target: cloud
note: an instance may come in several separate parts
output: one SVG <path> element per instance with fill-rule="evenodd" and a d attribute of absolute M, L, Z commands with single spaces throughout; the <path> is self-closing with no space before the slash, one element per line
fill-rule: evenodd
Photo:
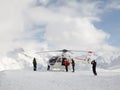
<path fill-rule="evenodd" d="M 34 47 L 35 45 L 37 49 L 38 45 L 40 48 L 41 44 L 40 43 L 36 43 L 38 42 L 32 38 L 35 38 L 31 36 L 35 36 L 33 35 L 33 31 L 27 30 L 26 28 L 27 24 L 25 20 L 25 14 L 29 7 L 32 2 L 32 0 L 14 0 L 8 1 L 10 0 L 3 0 L 5 1 L 0 1 L 0 53 L 5 53 L 16 48 L 26 47 L 27 49 L 27 47 L 36 48 Z M 34 33 L 36 33 L 39 31 L 34 31 Z"/>
<path fill-rule="evenodd" d="M 99 7 L 97 7 L 100 2 L 91 2 L 86 0 L 86 1 L 79 2 L 75 1 L 67 1 L 67 4 L 64 0 L 65 4 L 59 4 L 59 7 L 55 7 L 57 6 L 53 4 L 48 4 L 51 3 L 47 1 L 41 4 L 40 5 L 33 8 L 28 12 L 29 16 L 34 23 L 43 23 L 46 25 L 45 30 L 44 38 L 49 45 L 54 48 L 61 48 L 80 49 L 92 49 L 100 48 L 100 46 L 104 44 L 104 45 L 108 43 L 106 42 L 110 35 L 102 30 L 98 29 L 94 26 L 93 22 L 101 20 L 100 19 L 98 16 L 98 14 L 102 12 L 100 8 L 99 10 Z M 57 2 L 57 0 L 56 0 L 57 4 L 63 2 Z M 95 47 L 96 45 L 96 48 Z"/>
<path fill-rule="evenodd" d="M 104 44 L 105 40 L 106 39 L 107 39 L 109 35 L 108 35 L 101 30 L 97 30 L 89 21 L 90 20 L 85 20 L 81 18 L 73 19 L 71 17 L 69 21 L 67 21 L 59 22 L 48 25 L 46 32 L 46 40 L 51 44 L 58 47 L 59 48 L 73 48 L 78 49 L 76 48 L 80 49 L 82 48 L 86 49 L 91 48 L 91 49 L 95 46 L 100 46 L 98 45 Z"/>
<path fill-rule="evenodd" d="M 102 44 L 103 47 L 104 45 L 109 46 L 107 43 L 107 39 L 111 36 L 109 34 L 95 27 L 93 23 L 97 21 L 101 21 L 98 15 L 103 11 L 97 6 L 101 3 L 97 1 L 93 2 L 88 0 L 81 0 L 83 1 L 75 0 L 76 1 L 68 0 L 53 0 L 55 1 L 49 0 L 10 0 L 3 0 L 5 1 L 0 1 L 0 41 L 1 49 L 0 47 L 0 52 L 6 52 L 11 50 L 15 48 L 21 47 L 29 49 L 34 49 L 38 50 L 50 48 L 55 49 L 61 49 L 65 48 L 72 49 L 84 49 L 86 50 L 91 49 L 93 50 L 100 49 Z"/>
<path fill-rule="evenodd" d="M 113 9 L 120 10 L 120 1 L 118 0 L 111 0 L 106 4 L 106 8 L 109 9 Z"/>

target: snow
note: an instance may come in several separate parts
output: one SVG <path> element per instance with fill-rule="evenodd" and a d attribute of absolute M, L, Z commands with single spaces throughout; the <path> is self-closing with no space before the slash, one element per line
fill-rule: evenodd
<path fill-rule="evenodd" d="M 45 71 L 41 71 L 23 70 L 10 70 L 8 71 L 4 71 L 0 72 L 0 90 L 119 90 L 120 86 L 119 87 L 120 75 L 120 71 L 109 71 L 98 70 L 98 76 L 94 76 L 91 71 L 78 71 L 74 72 L 74 73 L 70 71 L 68 72 L 59 72 Z"/>
<path fill-rule="evenodd" d="M 119 87 L 120 76 L 119 55 L 114 58 L 114 60 L 111 60 L 111 63 L 107 65 L 106 66 L 106 62 L 102 62 L 103 58 L 98 57 L 97 64 L 97 70 L 98 76 L 94 76 L 91 69 L 91 65 L 89 64 L 83 63 L 79 63 L 79 61 L 74 61 L 76 62 L 75 69 L 76 67 L 76 72 L 74 72 L 74 73 L 69 70 L 69 72 L 61 71 L 46 71 L 46 69 L 47 61 L 50 55 L 41 55 L 30 52 L 20 49 L 16 50 L 15 50 L 7 54 L 7 56 L 2 57 L 0 63 L 0 90 L 119 90 L 120 86 Z M 36 58 L 38 64 L 37 71 L 31 71 L 33 70 L 32 63 L 33 57 L 37 57 Z M 108 68 L 104 68 L 104 66 L 106 67 Z M 98 61 L 99 59 L 99 63 Z"/>

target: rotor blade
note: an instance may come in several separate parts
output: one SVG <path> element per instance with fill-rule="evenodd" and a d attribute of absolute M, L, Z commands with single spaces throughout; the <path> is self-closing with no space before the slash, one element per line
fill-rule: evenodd
<path fill-rule="evenodd" d="M 37 53 L 42 53 L 53 52 L 70 52 L 70 50 L 64 49 L 63 50 L 59 50 L 49 51 L 45 51 L 39 52 Z"/>
<path fill-rule="evenodd" d="M 84 52 L 93 53 L 93 51 L 89 51 L 77 50 L 69 50 L 72 52 Z"/>
<path fill-rule="evenodd" d="M 57 50 L 53 50 L 55 51 L 47 51 L 35 52 L 38 53 L 44 53 L 55 52 L 60 52 Z"/>
<path fill-rule="evenodd" d="M 50 51 L 46 51 L 36 52 L 39 53 L 43 53 L 56 52 L 64 52 L 62 53 L 71 52 L 69 53 L 76 52 L 84 52 L 93 53 L 93 51 L 89 51 L 77 50 L 71 50 L 63 49 L 61 50 L 56 50 Z"/>
<path fill-rule="evenodd" d="M 56 51 L 63 52 L 70 52 L 70 50 L 64 49 L 62 50 L 58 50 Z"/>

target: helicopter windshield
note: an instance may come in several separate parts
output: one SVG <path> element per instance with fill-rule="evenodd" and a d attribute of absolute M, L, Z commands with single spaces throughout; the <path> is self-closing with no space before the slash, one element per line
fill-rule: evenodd
<path fill-rule="evenodd" d="M 54 65 L 58 58 L 58 56 L 53 56 L 49 61 L 50 65 Z"/>

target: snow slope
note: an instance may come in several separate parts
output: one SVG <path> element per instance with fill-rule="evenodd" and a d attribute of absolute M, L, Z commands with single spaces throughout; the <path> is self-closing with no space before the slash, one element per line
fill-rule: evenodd
<path fill-rule="evenodd" d="M 97 58 L 97 68 L 98 76 L 94 76 L 91 70 L 91 66 L 89 63 L 89 65 L 81 63 L 77 63 L 76 61 L 76 67 L 75 65 L 76 71 L 77 72 L 73 73 L 70 70 L 69 72 L 59 71 L 53 72 L 55 71 L 46 71 L 47 61 L 50 55 L 41 55 L 37 54 L 33 51 L 25 51 L 22 49 L 18 49 L 9 53 L 0 60 L 0 90 L 119 90 L 120 86 L 119 84 L 120 78 L 120 60 L 119 62 L 120 55 L 119 53 L 114 55 L 114 57 L 111 53 L 111 55 L 101 56 Z M 32 63 L 33 57 L 36 57 L 36 59 L 38 63 L 38 71 L 32 71 Z"/>
<path fill-rule="evenodd" d="M 34 56 L 37 60 L 38 66 L 38 69 L 41 69 L 41 67 L 45 67 L 47 64 L 47 60 L 46 56 L 37 54 L 36 55 L 34 51 L 25 51 L 21 48 L 17 49 L 16 49 L 10 52 L 8 52 L 6 56 L 2 56 L 0 62 L 0 71 L 4 70 L 8 70 L 21 69 L 29 69 L 32 67 L 32 63 Z"/>
<path fill-rule="evenodd" d="M 21 69 L 31 69 L 32 67 L 32 61 L 34 57 L 37 59 L 38 65 L 38 69 L 42 69 L 40 68 L 44 69 L 44 68 L 46 69 L 48 58 L 52 57 L 53 55 L 53 53 L 49 53 L 45 54 L 36 53 L 36 51 L 28 51 L 21 48 L 17 48 L 19 49 L 16 49 L 6 54 L 8 55 L 0 57 L 1 58 L 0 63 L 0 71 L 5 70 Z M 102 51 L 100 54 L 98 52 L 96 58 L 97 64 L 97 68 L 112 69 L 120 69 L 120 63 L 119 58 L 120 60 L 120 54 L 119 52 L 115 53 L 113 52 L 105 53 L 105 55 Z M 76 63 L 76 68 L 78 68 L 78 69 L 82 67 L 83 66 L 87 67 L 87 65 L 77 65 L 79 62 Z"/>
<path fill-rule="evenodd" d="M 94 76 L 91 71 L 77 71 L 74 73 L 70 72 L 44 72 L 40 71 L 34 72 L 36 71 L 20 70 L 17 70 L 13 71 L 6 71 L 0 72 L 0 90 L 119 90 L 120 86 L 119 84 L 120 78 L 120 72 L 118 71 L 114 72 L 116 71 L 98 71 L 98 76 Z"/>

